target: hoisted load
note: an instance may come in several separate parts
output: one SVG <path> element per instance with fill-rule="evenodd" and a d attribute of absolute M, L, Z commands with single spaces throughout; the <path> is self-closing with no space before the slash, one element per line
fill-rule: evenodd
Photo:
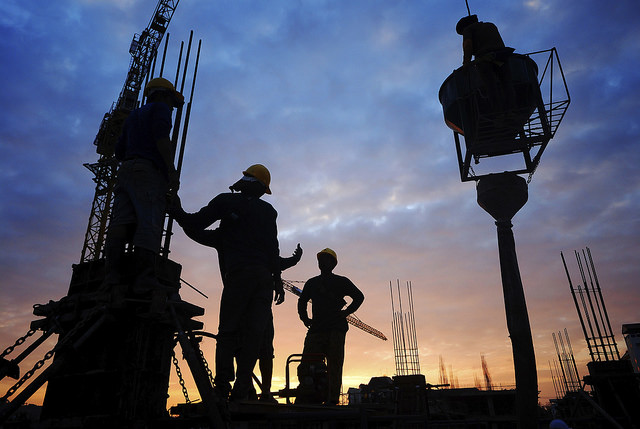
<path fill-rule="evenodd" d="M 567 85 L 553 93 L 553 81 L 554 65 L 560 66 L 555 49 L 523 55 L 514 53 L 514 49 L 505 46 L 495 24 L 478 22 L 476 14 L 460 19 L 456 29 L 463 37 L 464 60 L 462 66 L 452 72 L 443 83 L 439 91 L 439 100 L 443 108 L 445 123 L 454 133 L 462 181 L 478 180 L 482 175 L 474 172 L 470 165 L 472 158 L 477 165 L 482 158 L 521 153 L 524 158 L 524 166 L 514 170 L 515 173 L 533 173 L 546 145 L 553 136 L 569 104 Z M 541 72 L 531 55 L 549 52 L 546 65 Z M 541 91 L 542 87 L 550 87 L 549 97 L 567 96 L 560 101 L 544 100 Z M 459 136 L 463 136 L 465 145 L 463 149 Z M 536 145 L 540 149 L 535 153 L 530 152 Z M 564 76 L 560 67 L 559 71 L 564 84 Z"/>
<path fill-rule="evenodd" d="M 439 99 L 443 107 L 445 121 L 448 127 L 465 137 L 466 149 L 477 157 L 502 155 L 521 151 L 521 145 L 525 142 L 517 138 L 535 110 L 545 111 L 537 79 L 538 68 L 535 62 L 527 56 L 511 53 L 499 66 L 494 62 L 482 61 L 463 66 L 454 71 L 445 81 L 439 90 Z M 551 133 L 547 125 L 544 134 Z"/>

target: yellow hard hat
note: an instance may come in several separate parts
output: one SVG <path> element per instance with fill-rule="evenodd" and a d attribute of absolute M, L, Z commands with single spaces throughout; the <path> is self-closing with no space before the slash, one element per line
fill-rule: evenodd
<path fill-rule="evenodd" d="M 269 187 L 271 179 L 270 173 L 268 169 L 264 165 L 260 164 L 254 164 L 247 168 L 243 173 L 244 175 L 248 176 L 253 177 L 262 183 L 266 188 L 265 192 L 268 194 L 272 193 Z"/>
<path fill-rule="evenodd" d="M 172 83 L 168 80 L 164 78 L 159 77 L 150 80 L 146 85 L 144 91 L 144 96 L 148 97 L 152 93 L 157 90 L 168 91 L 174 96 L 175 102 L 175 107 L 184 103 L 184 97 L 181 93 L 177 91 Z"/>
<path fill-rule="evenodd" d="M 334 258 L 337 264 L 337 254 L 333 250 L 329 248 L 326 248 L 317 253 L 317 257 L 318 257 L 322 254 L 327 254 Z"/>

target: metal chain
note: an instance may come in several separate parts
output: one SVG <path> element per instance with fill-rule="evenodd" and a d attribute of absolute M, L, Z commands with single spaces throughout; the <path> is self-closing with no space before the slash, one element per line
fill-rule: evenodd
<path fill-rule="evenodd" d="M 26 340 L 28 338 L 33 335 L 36 331 L 37 330 L 31 329 L 23 336 L 18 338 L 15 343 L 11 346 L 7 347 L 0 356 L 0 358 L 3 358 L 13 352 L 15 348 L 23 344 Z"/>
<path fill-rule="evenodd" d="M 202 350 L 198 346 L 198 350 L 200 354 L 202 361 L 202 362 L 207 373 L 212 387 L 213 385 L 214 387 L 214 378 L 211 370 L 206 359 Z"/>
<path fill-rule="evenodd" d="M 530 183 L 532 179 L 532 177 L 535 172 L 537 168 L 537 165 L 535 165 L 533 169 L 530 173 L 527 180 L 527 184 L 531 184 Z"/>
<path fill-rule="evenodd" d="M 12 386 L 2 398 L 0 398 L 0 402 L 4 402 L 11 396 L 38 370 L 44 365 L 46 361 L 53 357 L 55 348 L 46 353 L 43 359 L 39 360 L 34 366 L 31 370 L 27 371 L 21 379 Z"/>
<path fill-rule="evenodd" d="M 56 352 L 66 345 L 79 330 L 84 327 L 89 320 L 99 311 L 104 310 L 104 307 L 97 307 L 92 310 L 82 319 L 78 323 L 74 328 L 69 331 L 62 341 L 60 341 L 50 350 L 46 353 L 44 357 L 35 364 L 32 369 L 26 372 L 23 377 L 14 384 L 0 400 L 0 402 L 4 402 L 11 396 L 38 370 L 44 366 L 45 362 L 53 357 Z"/>
<path fill-rule="evenodd" d="M 176 369 L 176 372 L 179 379 L 179 383 L 182 389 L 182 392 L 185 398 L 186 403 L 189 404 L 191 403 L 188 394 L 182 374 L 179 366 L 177 356 L 176 358 L 175 352 L 176 351 L 172 350 L 172 360 L 174 365 Z"/>

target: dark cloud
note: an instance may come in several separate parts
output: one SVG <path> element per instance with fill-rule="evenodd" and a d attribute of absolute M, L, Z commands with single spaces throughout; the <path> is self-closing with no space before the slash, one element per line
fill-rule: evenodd
<path fill-rule="evenodd" d="M 439 354 L 453 366 L 463 384 L 473 385 L 473 371 L 479 373 L 479 354 L 486 353 L 495 378 L 506 384 L 512 382 L 511 350 L 505 326 L 494 220 L 477 205 L 474 184 L 460 182 L 452 133 L 444 124 L 437 93 L 444 79 L 461 63 L 461 41 L 453 28 L 467 8 L 437 2 L 339 1 L 225 1 L 181 2 L 171 24 L 166 75 L 174 74 L 179 41 L 188 39 L 190 29 L 203 44 L 182 178 L 182 196 L 186 209 L 194 211 L 235 181 L 247 166 L 260 161 L 271 169 L 273 195 L 267 198 L 278 209 L 282 253 L 290 253 L 300 241 L 306 251 L 302 262 L 287 273 L 291 279 L 304 280 L 316 274 L 315 252 L 329 245 L 339 253 L 339 272 L 352 278 L 368 295 L 359 317 L 390 334 L 389 281 L 413 281 L 423 368 L 430 382 L 437 382 Z M 528 302 L 544 399 L 553 394 L 544 361 L 554 358 L 550 333 L 568 327 L 581 366 L 587 358 L 560 255 L 563 251 L 574 271 L 573 250 L 591 247 L 616 333 L 637 315 L 638 237 L 638 153 L 639 29 L 633 20 L 639 6 L 631 0 L 605 5 L 593 0 L 569 7 L 544 0 L 508 3 L 493 0 L 470 7 L 483 20 L 497 23 L 507 44 L 524 53 L 557 47 L 572 103 L 529 186 L 529 201 L 513 219 L 518 257 Z M 121 90 L 130 58 L 128 51 L 131 38 L 147 24 L 154 3 L 138 1 L 66 1 L 44 3 L 33 1 L 4 1 L 0 7 L 0 53 L 5 59 L 1 99 L 6 110 L 0 121 L 0 269 L 3 275 L 0 333 L 5 343 L 30 319 L 32 304 L 58 298 L 66 293 L 72 263 L 78 262 L 93 196 L 92 175 L 81 164 L 98 160 L 92 143 L 101 120 Z M 190 241 L 177 231 L 171 253 L 183 266 L 183 275 L 208 293 L 206 327 L 215 332 L 220 285 L 214 252 Z M 351 332 L 348 340 L 352 350 L 375 355 L 368 365 L 347 361 L 346 376 L 367 378 L 394 370 L 392 345 Z M 304 334 L 290 300 L 275 320 L 292 335 L 275 334 L 283 355 L 296 352 Z M 193 300 L 203 299 L 185 287 L 182 294 Z"/>

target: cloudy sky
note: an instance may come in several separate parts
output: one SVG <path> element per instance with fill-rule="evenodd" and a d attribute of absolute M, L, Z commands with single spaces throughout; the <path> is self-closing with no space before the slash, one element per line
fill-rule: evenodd
<path fill-rule="evenodd" d="M 421 370 L 429 383 L 439 382 L 439 356 L 463 387 L 482 377 L 481 355 L 485 355 L 494 382 L 507 386 L 514 383 L 511 346 L 506 328 L 494 222 L 477 204 L 474 182 L 460 182 L 452 133 L 445 125 L 437 95 L 443 80 L 462 63 L 461 38 L 455 32 L 456 21 L 467 13 L 464 1 L 400 0 L 182 0 L 171 22 L 167 69 L 174 70 L 180 40 L 187 40 L 192 29 L 202 49 L 181 183 L 184 209 L 194 212 L 240 177 L 242 169 L 259 162 L 271 169 L 273 195 L 265 197 L 277 210 L 282 255 L 288 255 L 299 241 L 305 251 L 302 261 L 283 276 L 300 282 L 318 274 L 314 253 L 329 246 L 339 254 L 337 273 L 348 276 L 367 296 L 357 316 L 392 337 L 389 282 L 412 283 Z M 570 107 L 529 186 L 529 201 L 513 219 L 517 252 L 533 332 L 542 402 L 554 396 L 548 362 L 556 358 L 551 334 L 568 328 L 581 377 L 589 358 L 560 255 L 564 252 L 575 284 L 581 282 L 573 251 L 590 247 L 617 341 L 625 351 L 620 325 L 640 321 L 638 238 L 640 231 L 639 113 L 640 69 L 640 3 L 634 0 L 565 2 L 556 0 L 470 1 L 472 13 L 497 24 L 506 43 L 522 54 L 557 47 L 571 97 Z M 0 338 L 3 349 L 28 330 L 33 305 L 65 296 L 73 264 L 79 262 L 94 191 L 93 175 L 81 164 L 98 160 L 93 141 L 101 120 L 121 90 L 129 63 L 131 37 L 145 28 L 156 5 L 156 0 L 4 0 L 0 5 L 1 100 L 5 112 L 0 117 Z M 221 285 L 215 252 L 192 243 L 178 230 L 172 244 L 172 258 L 183 265 L 182 277 L 210 297 L 206 299 L 185 286 L 181 297 L 206 308 L 205 329 L 216 333 Z M 353 328 L 348 334 L 344 387 L 356 386 L 374 376 L 395 374 L 393 346 Z M 301 352 L 305 331 L 296 314 L 293 295 L 275 311 L 276 349 L 274 389 L 283 387 L 286 356 Z M 170 403 L 182 400 L 173 376 Z M 205 341 L 204 349 L 212 362 L 214 344 Z"/>

